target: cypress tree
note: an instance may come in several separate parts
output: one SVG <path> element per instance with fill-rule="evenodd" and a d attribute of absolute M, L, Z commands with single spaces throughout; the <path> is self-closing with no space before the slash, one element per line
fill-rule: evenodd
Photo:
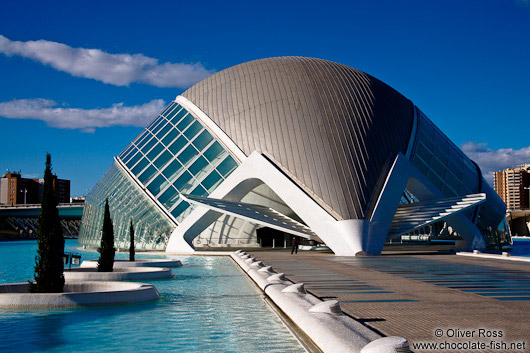
<path fill-rule="evenodd" d="M 114 255 L 115 257 L 114 238 L 113 225 L 109 210 L 108 197 L 105 202 L 105 208 L 104 215 L 102 232 L 101 245 L 98 249 L 100 256 L 98 262 L 98 272 L 113 272 Z"/>
<path fill-rule="evenodd" d="M 41 202 L 41 211 L 39 217 L 39 226 L 37 238 L 38 246 L 34 276 L 35 282 L 29 284 L 29 291 L 35 293 L 58 293 L 63 292 L 64 282 L 65 282 L 63 273 L 64 267 L 63 261 L 64 247 L 64 239 L 57 208 L 57 201 L 55 196 L 51 163 L 51 156 L 48 152 L 46 155 L 46 165 L 44 175 L 44 181 Z"/>
<path fill-rule="evenodd" d="M 132 221 L 131 219 L 130 226 L 130 240 L 129 257 L 129 261 L 135 261 L 135 253 L 134 234 L 134 230 Z"/>

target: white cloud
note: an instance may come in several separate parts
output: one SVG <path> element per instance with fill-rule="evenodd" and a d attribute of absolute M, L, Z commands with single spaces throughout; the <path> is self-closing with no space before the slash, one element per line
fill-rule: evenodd
<path fill-rule="evenodd" d="M 513 167 L 525 163 L 530 163 L 530 146 L 519 149 L 503 148 L 497 150 L 489 148 L 486 143 L 465 142 L 461 147 L 465 154 L 479 165 L 486 180 L 492 184 L 493 184 L 493 172 Z"/>
<path fill-rule="evenodd" d="M 0 34 L 0 53 L 10 56 L 16 55 L 31 59 L 78 77 L 90 78 L 110 84 L 121 86 L 126 86 L 133 82 L 142 83 L 162 87 L 171 87 L 186 88 L 212 74 L 213 70 L 207 70 L 199 63 L 190 64 L 178 63 L 159 63 L 158 59 L 148 57 L 141 54 L 110 54 L 98 49 L 73 48 L 65 44 L 43 40 L 22 42 L 18 41 L 13 41 Z"/>
<path fill-rule="evenodd" d="M 22 173 L 22 177 L 25 178 L 31 179 L 40 178 L 41 176 L 36 173 Z"/>
<path fill-rule="evenodd" d="M 93 133 L 97 127 L 124 126 L 131 126 L 144 127 L 155 118 L 165 105 L 165 101 L 158 99 L 141 105 L 133 106 L 126 106 L 122 103 L 113 104 L 111 107 L 99 109 L 89 109 L 67 108 L 59 107 L 55 101 L 39 98 L 35 99 L 23 99 L 4 102 L 0 102 L 0 116 L 5 118 L 16 119 L 28 119 L 45 121 L 48 126 L 66 129 L 78 129 L 88 133 Z"/>

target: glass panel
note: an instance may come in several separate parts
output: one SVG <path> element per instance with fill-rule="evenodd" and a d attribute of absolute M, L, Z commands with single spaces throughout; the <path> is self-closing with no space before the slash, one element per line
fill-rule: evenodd
<path fill-rule="evenodd" d="M 162 140 L 162 141 L 167 147 L 179 134 L 178 130 L 177 130 L 173 128 L 169 133 L 169 134 L 165 136 Z"/>
<path fill-rule="evenodd" d="M 169 182 L 165 179 L 163 175 L 158 175 L 147 187 L 151 192 L 155 196 L 159 194 L 161 190 L 165 188 L 165 186 L 167 186 Z"/>
<path fill-rule="evenodd" d="M 162 152 L 163 148 L 163 146 L 159 144 L 157 144 L 147 155 L 148 159 L 152 161 L 153 161 L 160 152 Z"/>
<path fill-rule="evenodd" d="M 117 165 L 113 164 L 87 196 L 82 223 L 79 233 L 79 243 L 96 247 L 100 245 L 101 233 L 101 221 L 104 211 L 105 198 L 109 197 L 109 204 L 114 226 L 115 243 L 121 248 L 129 248 L 129 224 L 132 219 L 136 232 L 136 247 L 143 250 L 152 249 L 164 250 L 171 233 L 176 227 L 170 222 L 152 202 L 149 198 Z"/>
<path fill-rule="evenodd" d="M 421 140 L 421 143 L 418 144 L 416 153 L 427 163 L 425 164 L 430 164 L 431 160 L 432 154 L 423 144 Z"/>
<path fill-rule="evenodd" d="M 194 207 L 195 206 L 191 205 L 188 207 L 176 218 L 178 222 L 181 222 L 193 211 Z"/>
<path fill-rule="evenodd" d="M 153 166 L 149 166 L 138 178 L 144 185 L 148 183 L 148 182 L 151 178 L 156 172 L 156 170 Z"/>
<path fill-rule="evenodd" d="M 184 147 L 188 142 L 183 136 L 180 136 L 178 139 L 169 146 L 169 150 L 174 154 L 177 155 Z"/>
<path fill-rule="evenodd" d="M 177 124 L 184 116 L 187 112 L 186 109 L 182 108 L 170 121 L 174 124 Z"/>
<path fill-rule="evenodd" d="M 138 145 L 139 142 L 142 141 L 149 132 L 145 129 L 137 136 L 137 138 L 132 142 L 136 145 Z"/>
<path fill-rule="evenodd" d="M 183 201 L 170 213 L 176 218 L 180 215 L 189 207 L 189 204 L 187 202 Z"/>
<path fill-rule="evenodd" d="M 237 166 L 237 164 L 234 159 L 230 156 L 228 156 L 224 161 L 219 164 L 216 168 L 219 172 L 219 173 L 225 177 L 229 175 Z"/>
<path fill-rule="evenodd" d="M 148 163 L 147 159 L 143 158 L 138 163 L 131 171 L 134 175 L 138 175 L 148 164 Z"/>
<path fill-rule="evenodd" d="M 189 172 L 184 172 L 175 182 L 173 185 L 182 193 L 186 193 L 191 187 L 194 181 L 194 180 Z"/>
<path fill-rule="evenodd" d="M 451 172 L 447 172 L 445 180 L 448 185 L 457 193 L 459 192 L 460 188 L 460 180 L 454 176 Z"/>
<path fill-rule="evenodd" d="M 209 171 L 212 167 L 207 161 L 204 157 L 200 156 L 189 168 L 189 172 L 197 178 L 195 179 L 201 179 L 201 177 Z"/>
<path fill-rule="evenodd" d="M 188 127 L 184 133 L 184 135 L 190 140 L 192 140 L 195 135 L 200 131 L 201 131 L 203 127 L 202 126 L 198 121 L 195 121 L 189 128 Z"/>
<path fill-rule="evenodd" d="M 131 144 L 127 146 L 126 149 L 125 149 L 119 154 L 119 158 L 122 159 L 123 162 L 124 158 L 125 156 L 126 158 L 127 154 L 135 147 Z"/>
<path fill-rule="evenodd" d="M 441 191 L 443 190 L 444 183 L 443 182 L 436 174 L 431 171 L 428 176 L 429 180 Z"/>
<path fill-rule="evenodd" d="M 476 172 L 476 168 L 475 166 L 470 160 L 464 159 L 463 161 L 465 166 L 467 167 L 468 171 L 469 172 L 473 174 L 477 173 Z"/>
<path fill-rule="evenodd" d="M 166 168 L 162 173 L 165 175 L 168 180 L 171 180 L 183 170 L 183 167 L 179 161 L 175 160 L 173 160 Z"/>
<path fill-rule="evenodd" d="M 467 186 L 466 187 L 474 193 L 478 192 L 478 184 L 476 183 L 475 176 L 470 174 L 471 173 L 465 173 L 463 179 L 463 184 Z"/>
<path fill-rule="evenodd" d="M 124 164 L 127 160 L 128 161 L 136 154 L 138 150 L 135 146 L 131 146 L 127 153 L 125 154 L 121 157 L 120 158 Z"/>
<path fill-rule="evenodd" d="M 207 191 L 201 186 L 199 184 L 190 194 L 202 197 L 208 195 Z"/>
<path fill-rule="evenodd" d="M 175 109 L 168 111 L 168 113 L 163 115 L 165 116 L 167 120 L 171 120 L 172 117 L 179 111 L 180 107 L 180 105 L 175 105 Z"/>
<path fill-rule="evenodd" d="M 156 135 L 159 130 L 166 125 L 167 121 L 166 119 L 162 119 L 160 123 L 156 126 L 151 129 L 152 134 Z"/>
<path fill-rule="evenodd" d="M 158 125 L 163 118 L 160 114 L 156 119 L 151 122 L 152 123 L 148 125 L 147 128 L 148 129 L 151 131 L 152 131 L 152 129 Z"/>
<path fill-rule="evenodd" d="M 426 176 L 427 176 L 429 172 L 429 168 L 428 167 L 419 157 L 420 156 L 416 156 L 414 159 L 414 165 Z"/>
<path fill-rule="evenodd" d="M 437 128 L 436 130 L 435 139 L 435 143 L 437 150 L 438 148 L 438 153 L 445 155 L 449 154 L 448 153 L 448 138 L 443 135 Z"/>
<path fill-rule="evenodd" d="M 192 145 L 189 145 L 188 147 L 177 156 L 178 160 L 184 165 L 185 165 L 195 156 L 199 153 Z"/>
<path fill-rule="evenodd" d="M 183 109 L 178 110 L 177 108 L 177 113 L 170 121 L 175 125 L 185 116 L 188 111 L 185 109 L 181 107 Z"/>
<path fill-rule="evenodd" d="M 444 144 L 438 144 L 435 149 L 434 155 L 440 160 L 443 165 L 447 164 L 447 157 L 446 145 Z"/>
<path fill-rule="evenodd" d="M 419 139 L 425 146 L 428 150 L 432 150 L 434 148 L 434 144 L 428 136 L 422 131 L 420 131 L 419 138 Z"/>
<path fill-rule="evenodd" d="M 182 121 L 177 124 L 177 128 L 181 131 L 182 131 L 194 120 L 192 116 L 189 114 L 182 119 Z"/>
<path fill-rule="evenodd" d="M 223 155 L 224 156 L 226 152 L 221 145 L 217 142 L 216 142 L 210 146 L 204 153 L 204 155 L 211 163 L 215 165 L 215 163 L 219 161 Z"/>
<path fill-rule="evenodd" d="M 173 187 L 169 187 L 158 199 L 160 203 L 168 209 L 170 209 L 176 202 L 179 198 L 179 194 L 178 193 Z"/>
<path fill-rule="evenodd" d="M 444 185 L 443 190 L 442 189 L 443 194 L 447 197 L 453 197 L 457 196 L 455 192 L 450 188 L 449 189 L 448 185 Z"/>
<path fill-rule="evenodd" d="M 211 193 L 220 183 L 223 180 L 220 174 L 215 171 L 214 171 L 204 179 L 201 183 L 208 192 L 209 193 Z"/>
<path fill-rule="evenodd" d="M 167 124 L 157 135 L 158 138 L 160 139 L 167 134 L 170 130 L 170 129 L 174 129 L 173 125 L 169 124 Z"/>
<path fill-rule="evenodd" d="M 439 177 L 443 180 L 445 177 L 446 171 L 446 167 L 435 157 L 433 157 L 432 160 L 431 165 L 431 169 L 435 171 Z"/>
<path fill-rule="evenodd" d="M 141 140 L 140 138 L 138 141 L 136 144 L 136 145 L 138 149 L 142 149 L 142 148 L 152 135 L 146 130 L 144 131 L 144 135 Z"/>
<path fill-rule="evenodd" d="M 167 112 L 169 112 L 176 104 L 173 102 L 169 104 L 159 115 L 163 115 L 165 116 Z"/>
<path fill-rule="evenodd" d="M 472 194 L 473 192 L 470 188 L 469 186 L 462 184 L 459 194 L 460 195 L 465 195 Z"/>
<path fill-rule="evenodd" d="M 132 155 L 129 154 L 130 152 L 134 147 L 132 144 L 130 145 L 128 145 L 123 151 L 118 154 L 118 157 L 123 161 L 125 161 L 125 158 L 130 158 Z"/>
<path fill-rule="evenodd" d="M 147 153 L 158 141 L 154 138 L 152 138 L 142 149 L 141 147 L 142 152 Z"/>
<path fill-rule="evenodd" d="M 449 147 L 449 153 L 448 155 L 450 160 L 453 161 L 458 162 L 460 165 L 461 161 L 462 157 L 461 158 L 461 153 L 452 143 Z"/>
<path fill-rule="evenodd" d="M 132 168 L 135 164 L 142 156 L 142 154 L 141 153 L 137 153 L 127 162 L 126 163 L 127 167 Z"/>
<path fill-rule="evenodd" d="M 200 151 L 202 151 L 213 139 L 213 138 L 210 133 L 206 130 L 204 130 L 193 142 L 194 146 Z"/>
<path fill-rule="evenodd" d="M 164 151 L 153 163 L 158 169 L 162 169 L 163 166 L 173 157 L 168 151 Z"/>
<path fill-rule="evenodd" d="M 448 166 L 448 170 L 452 172 L 458 179 L 461 179 L 463 174 L 461 169 L 454 161 L 454 160 L 449 159 Z"/>

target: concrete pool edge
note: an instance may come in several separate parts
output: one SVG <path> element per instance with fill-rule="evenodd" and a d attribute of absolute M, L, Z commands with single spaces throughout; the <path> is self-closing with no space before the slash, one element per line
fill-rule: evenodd
<path fill-rule="evenodd" d="M 61 293 L 29 293 L 27 289 L 29 283 L 8 283 L 0 285 L 0 308 L 10 308 L 14 309 L 29 308 L 47 308 L 108 305 L 143 302 L 159 299 L 160 295 L 156 287 L 150 284 L 133 282 L 117 282 L 113 281 L 99 282 L 92 281 L 88 282 L 65 282 L 65 292 Z"/>
<path fill-rule="evenodd" d="M 66 282 L 73 281 L 126 281 L 147 280 L 172 278 L 173 274 L 171 270 L 167 268 L 155 267 L 115 267 L 112 272 L 98 272 L 97 268 L 87 267 L 77 267 L 70 269 L 64 269 L 64 277 Z"/>
<path fill-rule="evenodd" d="M 308 353 L 323 353 L 322 351 L 303 330 L 299 327 L 274 303 L 252 279 L 250 282 L 262 295 L 262 298 L 268 306 L 271 311 L 280 319 L 283 324 L 295 338 L 298 342 L 304 349 Z M 241 271 L 244 272 L 242 268 L 238 266 Z"/>
<path fill-rule="evenodd" d="M 462 252 L 457 252 L 456 255 L 469 257 L 480 258 L 484 258 L 498 260 L 504 260 L 520 262 L 530 262 L 530 257 L 503 255 L 495 254 L 482 253 Z"/>
<path fill-rule="evenodd" d="M 315 343 L 318 348 L 325 352 L 359 352 L 368 344 L 376 340 L 382 339 L 382 336 L 349 316 L 342 313 L 337 301 L 323 301 L 305 291 L 302 284 L 295 284 L 284 279 L 283 274 L 279 274 L 253 258 L 241 258 L 237 253 L 230 253 L 230 256 L 234 261 L 253 281 L 282 312 L 286 316 Z M 402 339 L 405 343 L 408 349 L 408 342 Z"/>
<path fill-rule="evenodd" d="M 115 258 L 113 268 L 132 267 L 159 267 L 163 268 L 178 267 L 182 266 L 181 260 L 161 259 L 137 259 L 133 261 L 129 261 L 128 259 L 116 259 Z M 97 268 L 98 264 L 98 260 L 85 260 L 81 263 L 80 268 Z"/>

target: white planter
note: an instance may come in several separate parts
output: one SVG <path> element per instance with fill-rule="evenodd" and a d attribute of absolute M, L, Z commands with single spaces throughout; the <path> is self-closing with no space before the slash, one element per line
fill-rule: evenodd
<path fill-rule="evenodd" d="M 178 267 L 182 266 L 181 260 L 161 259 L 136 259 L 135 261 L 131 261 L 122 259 L 114 260 L 114 268 L 121 267 Z M 80 268 L 97 268 L 98 260 L 84 260 L 81 264 Z"/>
<path fill-rule="evenodd" d="M 167 268 L 151 267 L 117 267 L 113 269 L 113 272 L 97 272 L 97 268 L 81 267 L 77 268 L 73 268 L 70 270 L 64 269 L 64 276 L 66 281 L 113 281 L 136 280 L 142 280 L 157 279 L 170 278 L 174 275 L 171 270 Z"/>
<path fill-rule="evenodd" d="M 28 293 L 28 283 L 0 284 L 0 308 L 43 308 L 60 307 L 81 306 L 104 305 L 148 301 L 160 298 L 158 291 L 153 285 L 141 283 L 123 282 L 65 282 L 64 293 Z"/>

